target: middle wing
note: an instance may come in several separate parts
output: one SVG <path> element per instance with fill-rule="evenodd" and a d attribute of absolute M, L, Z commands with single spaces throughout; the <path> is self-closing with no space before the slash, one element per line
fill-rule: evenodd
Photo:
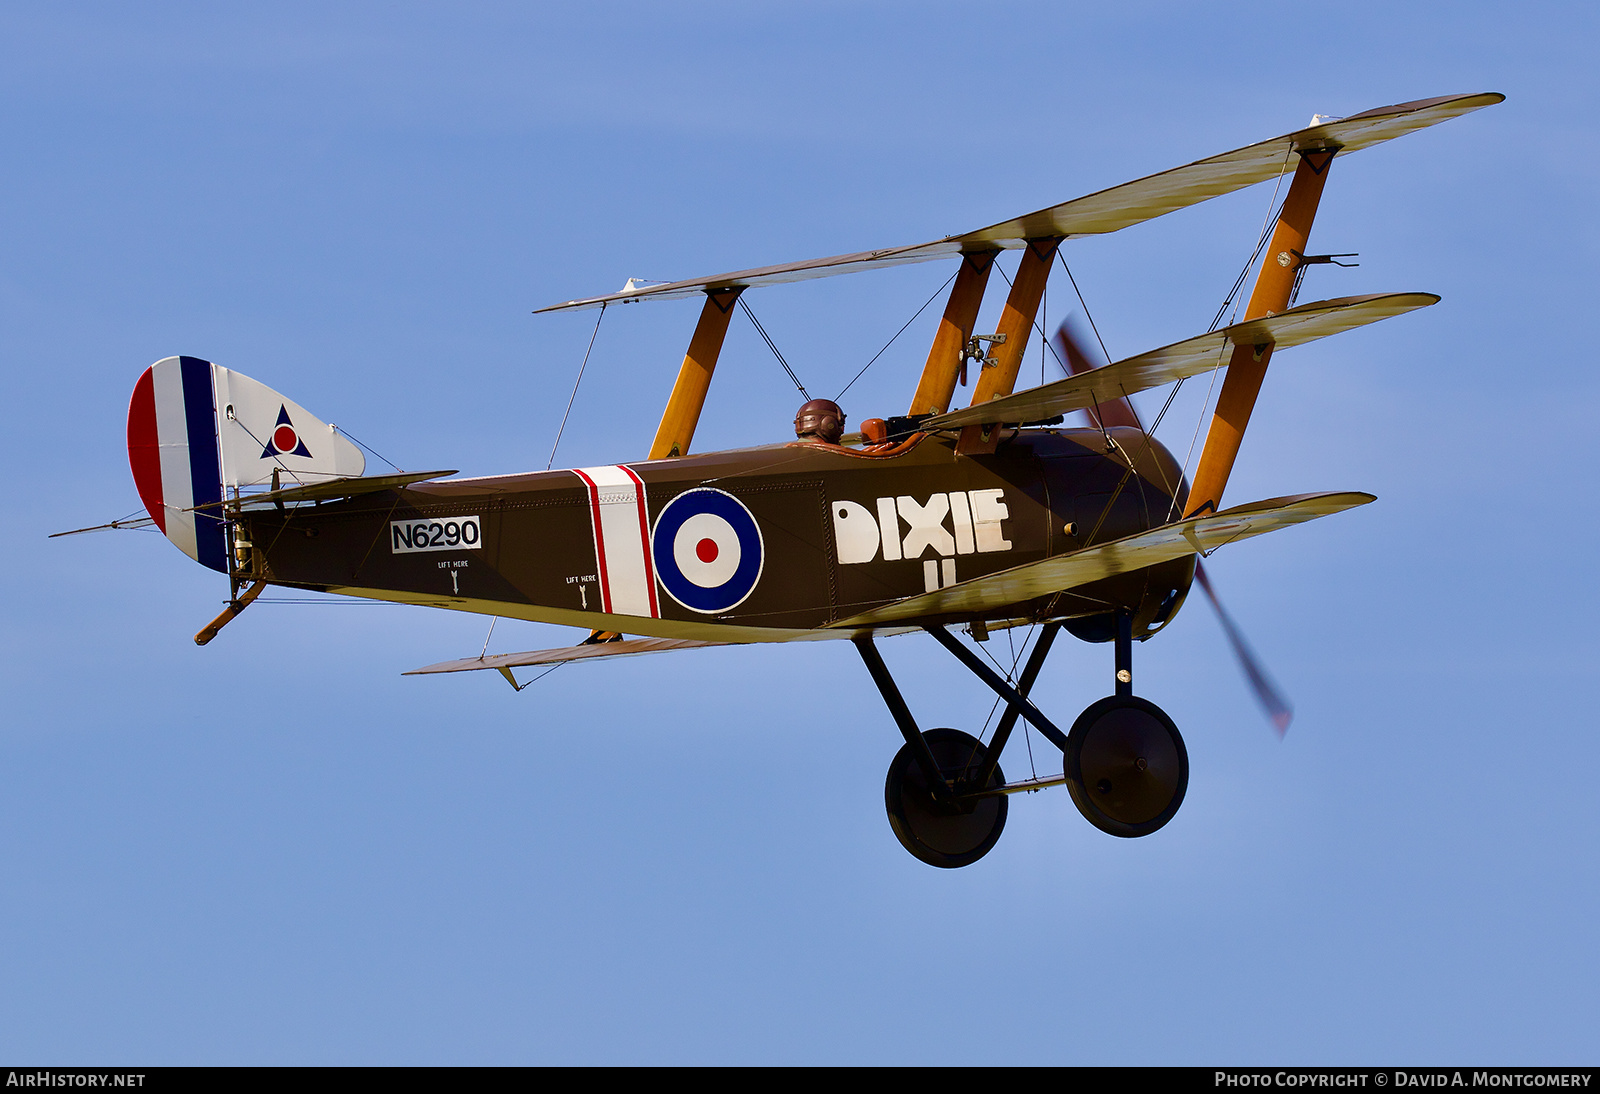
<path fill-rule="evenodd" d="M 920 618 L 1003 609 L 1064 590 L 1192 554 L 1208 554 L 1226 544 L 1372 502 L 1375 496 L 1359 492 L 1303 494 L 1251 503 L 1210 515 L 1183 520 L 1065 555 L 1056 556 L 897 601 L 836 623 L 835 629 L 861 628 Z"/>
<path fill-rule="evenodd" d="M 1035 388 L 927 419 L 922 429 L 944 429 L 979 424 L 1037 421 L 1070 411 L 1090 407 L 1227 365 L 1233 346 L 1271 344 L 1278 349 L 1295 346 L 1437 303 L 1441 297 L 1427 293 L 1388 293 L 1339 298 L 1302 305 L 1279 314 L 1234 325 Z"/>

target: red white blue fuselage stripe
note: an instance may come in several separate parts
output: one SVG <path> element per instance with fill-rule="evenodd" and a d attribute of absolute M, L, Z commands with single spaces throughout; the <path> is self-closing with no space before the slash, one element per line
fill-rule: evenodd
<path fill-rule="evenodd" d="M 588 490 L 602 608 L 605 613 L 659 618 L 659 606 L 649 541 L 650 535 L 645 483 L 627 466 L 613 465 L 573 470 Z"/>

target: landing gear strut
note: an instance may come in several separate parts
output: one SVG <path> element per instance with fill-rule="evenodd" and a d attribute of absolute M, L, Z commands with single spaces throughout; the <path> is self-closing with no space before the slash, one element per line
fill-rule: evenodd
<path fill-rule="evenodd" d="M 975 863 L 993 847 L 1005 826 L 1009 794 L 1065 783 L 1080 812 L 1100 830 L 1122 837 L 1144 836 L 1164 826 L 1181 806 L 1188 780 L 1188 754 L 1175 724 L 1158 706 L 1132 694 L 1132 616 L 1120 612 L 1117 620 L 1115 693 L 1089 706 L 1066 734 L 1060 731 L 1027 697 L 1062 624 L 1046 623 L 1014 688 L 941 625 L 924 628 L 1007 704 L 988 747 L 962 731 L 944 728 L 921 731 L 869 635 L 854 640 L 906 743 L 890 766 L 884 792 L 891 828 L 903 846 L 918 859 L 938 867 L 955 868 Z M 1064 753 L 1063 775 L 1006 783 L 998 760 L 1020 716 Z"/>
<path fill-rule="evenodd" d="M 991 849 L 1003 831 L 1009 803 L 1003 794 L 977 796 L 972 792 L 1005 785 L 998 763 L 998 748 L 987 749 L 978 740 L 958 730 L 942 728 L 921 732 L 869 636 L 856 640 L 857 648 L 878 686 L 906 742 L 890 766 L 885 787 L 885 804 L 892 830 L 909 853 L 928 864 L 944 868 L 957 868 L 975 862 Z"/>
<path fill-rule="evenodd" d="M 1079 716 L 1068 736 L 1064 751 L 1066 784 L 1077 808 L 1091 824 L 1112 835 L 1131 838 L 1147 835 L 1161 828 L 1176 814 L 1186 791 L 1189 771 L 1186 747 L 1173 720 L 1155 704 L 1132 694 L 1131 617 L 1121 612 L 1117 617 L 1115 693 L 1091 705 Z"/>

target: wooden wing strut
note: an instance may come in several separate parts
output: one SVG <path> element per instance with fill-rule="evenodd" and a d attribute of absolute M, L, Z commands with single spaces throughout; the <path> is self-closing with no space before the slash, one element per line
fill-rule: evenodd
<path fill-rule="evenodd" d="M 648 459 L 675 458 L 688 452 L 737 300 L 744 288 L 735 286 L 727 289 L 708 290 L 702 312 L 650 450 Z"/>
<path fill-rule="evenodd" d="M 1273 343 L 1262 346 L 1235 345 L 1190 492 L 1185 516 L 1217 511 L 1272 355 Z M 1302 259 L 1329 167 L 1337 149 L 1303 152 L 1270 242 L 1244 317 L 1246 321 L 1283 312 L 1288 306 L 1296 271 Z"/>
<path fill-rule="evenodd" d="M 963 358 L 965 347 L 972 335 L 990 272 L 999 250 L 991 250 L 964 255 L 908 414 L 941 414 L 949 409 Z"/>
<path fill-rule="evenodd" d="M 994 363 L 981 370 L 971 402 L 976 407 L 1011 394 L 1018 376 L 1036 314 L 1062 237 L 1055 236 L 1029 240 L 1021 260 L 997 329 L 997 335 L 1005 339 L 996 346 Z M 956 451 L 963 455 L 994 451 L 998 440 L 998 431 L 981 426 L 971 426 L 964 430 Z"/>

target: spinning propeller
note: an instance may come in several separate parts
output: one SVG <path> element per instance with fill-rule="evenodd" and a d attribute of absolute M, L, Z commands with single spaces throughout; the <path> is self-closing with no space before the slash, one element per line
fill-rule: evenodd
<path fill-rule="evenodd" d="M 1222 605 L 1201 560 L 1197 559 L 1195 577 L 1215 612 L 1233 651 L 1258 701 L 1280 737 L 1286 733 L 1293 716 L 1292 706 L 1275 686 L 1232 618 Z M 1057 353 L 1073 376 L 1099 366 L 1084 348 L 1084 342 L 1068 321 L 1063 321 L 1053 340 Z M 1119 398 L 1085 410 L 1092 425 L 1100 429 L 1121 426 L 1143 428 L 1128 398 Z"/>

